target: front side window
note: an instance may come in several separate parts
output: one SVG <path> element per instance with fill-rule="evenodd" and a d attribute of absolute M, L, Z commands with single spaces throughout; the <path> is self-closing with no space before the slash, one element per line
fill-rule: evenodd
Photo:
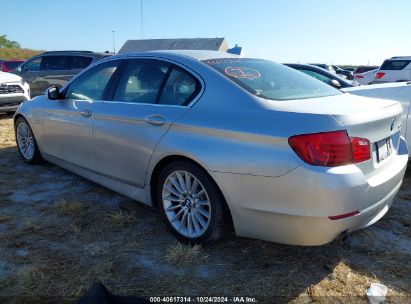
<path fill-rule="evenodd" d="M 42 60 L 43 57 L 38 57 L 29 61 L 22 65 L 22 71 L 31 71 L 29 72 L 35 71 L 39 71 Z"/>
<path fill-rule="evenodd" d="M 156 103 L 157 98 L 162 84 L 170 67 L 170 64 L 164 62 L 149 60 L 130 60 L 121 77 L 113 98 L 114 101 L 137 103 Z"/>
<path fill-rule="evenodd" d="M 211 59 L 203 61 L 204 62 L 221 73 L 228 78 L 256 96 L 273 100 L 287 100 L 313 98 L 337 95 L 342 94 L 339 90 L 335 89 L 328 85 L 294 69 L 267 60 L 246 58 L 223 58 L 219 59 Z"/>
<path fill-rule="evenodd" d="M 45 56 L 42 61 L 40 66 L 40 70 L 52 71 L 53 70 L 69 70 L 70 68 L 70 56 Z"/>
<path fill-rule="evenodd" d="M 170 73 L 161 95 L 161 96 L 158 102 L 160 104 L 175 105 L 185 105 L 191 101 L 195 96 L 199 89 L 199 85 L 197 80 L 192 76 L 186 72 L 180 69 L 174 67 Z"/>
<path fill-rule="evenodd" d="M 71 83 L 68 88 L 65 95 L 65 99 L 86 100 L 102 100 L 108 83 L 111 78 L 116 70 L 118 66 L 118 61 L 111 61 L 96 66 L 82 74 Z"/>

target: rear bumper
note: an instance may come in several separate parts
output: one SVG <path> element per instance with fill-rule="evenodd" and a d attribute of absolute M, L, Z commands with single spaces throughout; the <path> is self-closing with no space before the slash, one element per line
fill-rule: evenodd
<path fill-rule="evenodd" d="M 408 153 L 405 142 L 401 137 L 401 151 L 383 171 L 368 179 L 362 173 L 355 165 L 351 165 L 333 168 L 316 167 L 304 165 L 283 176 L 276 178 L 225 173 L 209 172 L 220 187 L 229 205 L 237 235 L 293 245 L 320 245 L 330 242 L 343 232 L 351 232 L 375 223 L 387 212 L 393 200 L 401 185 L 408 161 Z M 359 210 L 358 215 L 338 220 L 331 220 L 329 217 L 348 213 Z"/>

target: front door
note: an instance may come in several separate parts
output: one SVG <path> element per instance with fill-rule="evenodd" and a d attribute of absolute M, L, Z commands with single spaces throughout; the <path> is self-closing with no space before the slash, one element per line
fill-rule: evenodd
<path fill-rule="evenodd" d="M 47 154 L 83 168 L 95 171 L 97 170 L 97 163 L 93 144 L 92 131 L 95 107 L 101 103 L 105 93 L 107 84 L 117 68 L 119 62 L 115 61 L 110 61 L 99 65 L 87 71 L 74 80 L 67 88 L 63 94 L 65 98 L 62 100 L 50 100 L 46 112 L 43 117 L 43 124 L 44 132 L 46 136 Z"/>
<path fill-rule="evenodd" d="M 30 95 L 32 98 L 36 96 L 44 94 L 44 91 L 37 81 L 41 74 L 40 69 L 41 63 L 43 58 L 44 57 L 40 56 L 32 59 L 28 61 L 21 66 L 17 69 L 17 74 L 21 77 L 29 84 L 30 90 Z"/>

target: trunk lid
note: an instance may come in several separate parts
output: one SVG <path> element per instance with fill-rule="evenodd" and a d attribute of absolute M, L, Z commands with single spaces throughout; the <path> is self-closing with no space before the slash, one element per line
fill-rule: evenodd
<path fill-rule="evenodd" d="M 370 140 L 371 159 L 362 163 L 356 164 L 366 176 L 372 176 L 389 164 L 395 154 L 397 154 L 399 142 L 401 126 L 401 115 L 403 110 L 401 104 L 395 101 L 387 99 L 377 99 L 347 94 L 318 98 L 287 101 L 278 101 L 269 102 L 272 107 L 278 110 L 316 114 L 330 115 L 342 124 L 350 137 L 358 137 Z M 377 144 L 381 145 L 386 140 L 390 142 L 392 150 L 390 155 L 383 160 L 379 160 Z"/>

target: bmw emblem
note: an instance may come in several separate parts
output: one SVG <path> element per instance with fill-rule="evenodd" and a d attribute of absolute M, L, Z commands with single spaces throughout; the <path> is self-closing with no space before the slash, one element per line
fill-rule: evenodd
<path fill-rule="evenodd" d="M 391 129 L 391 133 L 394 129 L 396 118 L 394 118 L 391 124 L 390 131 Z"/>

